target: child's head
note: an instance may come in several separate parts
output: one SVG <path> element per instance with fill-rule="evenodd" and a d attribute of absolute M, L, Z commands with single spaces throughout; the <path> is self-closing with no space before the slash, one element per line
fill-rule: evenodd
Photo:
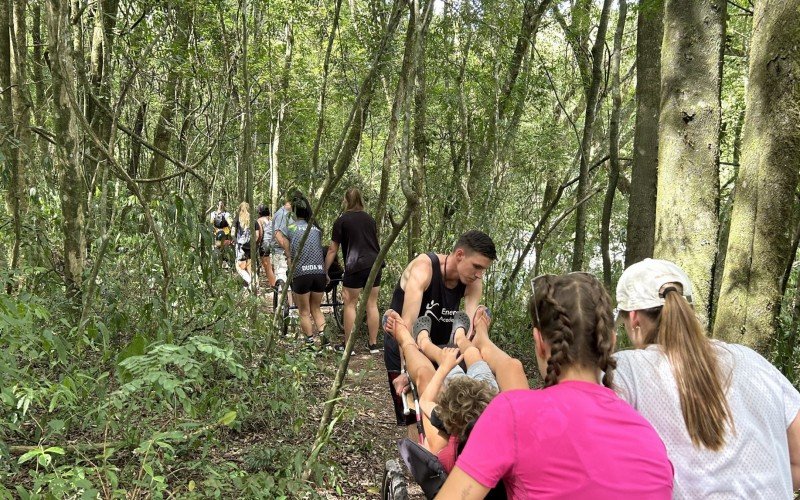
<path fill-rule="evenodd" d="M 589 368 L 598 368 L 604 372 L 603 385 L 611 388 L 612 372 L 617 364 L 612 357 L 616 338 L 610 296 L 601 283 L 590 273 L 571 273 L 566 275 L 543 275 L 532 280 L 533 295 L 529 302 L 529 312 L 534 326 L 540 333 L 542 341 L 549 346 L 550 356 L 542 358 L 539 346 L 536 352 L 540 362 L 540 370 L 545 378 L 545 387 L 557 384 L 560 374 L 570 366 Z"/>
<path fill-rule="evenodd" d="M 485 382 L 473 379 L 466 376 L 459 376 L 448 381 L 439 395 L 438 400 L 438 415 L 449 435 L 457 436 L 462 443 L 466 439 L 465 432 L 470 424 L 476 420 L 497 393 L 495 389 Z"/>

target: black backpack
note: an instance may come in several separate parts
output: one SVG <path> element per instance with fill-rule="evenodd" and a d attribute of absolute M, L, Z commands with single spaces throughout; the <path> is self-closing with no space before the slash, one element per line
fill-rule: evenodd
<path fill-rule="evenodd" d="M 215 228 L 221 229 L 229 226 L 228 222 L 225 216 L 224 212 L 216 212 L 213 224 Z"/>

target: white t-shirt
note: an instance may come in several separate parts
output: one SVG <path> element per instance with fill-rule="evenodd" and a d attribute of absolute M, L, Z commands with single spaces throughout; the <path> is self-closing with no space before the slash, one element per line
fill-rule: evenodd
<path fill-rule="evenodd" d="M 650 421 L 666 445 L 669 457 L 675 469 L 673 497 L 677 499 L 793 499 L 793 492 L 787 434 L 787 429 L 800 412 L 800 394 L 778 370 L 755 351 L 741 345 L 712 341 L 721 364 L 723 379 L 731 378 L 727 396 L 734 423 L 734 430 L 726 433 L 724 448 L 717 452 L 693 446 L 684 422 L 679 397 L 671 366 L 659 346 L 651 345 L 645 349 L 622 351 L 615 355 L 618 364 L 614 374 L 615 391 Z"/>

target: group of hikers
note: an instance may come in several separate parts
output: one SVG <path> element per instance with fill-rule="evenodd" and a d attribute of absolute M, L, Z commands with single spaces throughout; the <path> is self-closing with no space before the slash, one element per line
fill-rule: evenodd
<path fill-rule="evenodd" d="M 499 348 L 490 338 L 491 312 L 481 304 L 484 274 L 497 257 L 493 240 L 481 230 L 464 232 L 448 255 L 431 252 L 418 255 L 405 268 L 392 293 L 390 308 L 383 314 L 384 360 L 397 422 L 436 456 L 448 475 L 437 497 L 480 499 L 501 486 L 509 498 L 792 498 L 800 486 L 800 393 L 774 366 L 750 348 L 708 338 L 692 306 L 692 284 L 687 274 L 672 262 L 648 258 L 626 268 L 616 287 L 616 316 L 608 290 L 594 275 L 584 272 L 533 277 L 526 309 L 543 389 L 531 390 L 522 363 Z M 323 232 L 314 219 L 308 200 L 298 193 L 290 193 L 272 219 L 268 207 L 260 205 L 255 240 L 245 234 L 250 226 L 249 206 L 243 202 L 232 220 L 222 203 L 211 216 L 218 250 L 231 240 L 236 250 L 236 269 L 246 284 L 250 282 L 250 239 L 256 244 L 270 287 L 287 281 L 287 269 L 296 261 L 290 283 L 307 343 L 323 333 L 326 322 L 319 305 L 340 248 L 343 256 L 344 333 L 353 330 L 356 303 L 379 253 L 376 222 L 365 210 L 360 190 L 351 186 L 344 196 L 341 216 L 334 222 L 329 245 L 323 245 Z M 378 299 L 381 276 L 378 271 L 367 302 L 369 352 L 378 353 Z M 634 349 L 616 351 L 617 327 L 623 326 Z M 409 411 L 405 396 L 412 385 L 420 397 L 417 411 Z M 309 225 L 307 240 L 299 245 Z"/>
<path fill-rule="evenodd" d="M 342 204 L 343 214 L 334 222 L 329 245 L 323 244 L 323 231 L 315 220 L 309 200 L 295 189 L 287 190 L 283 198 L 283 204 L 272 217 L 267 203 L 259 205 L 255 236 L 251 235 L 249 205 L 245 202 L 240 203 L 235 218 L 226 212 L 224 202 L 220 201 L 216 210 L 211 213 L 210 220 L 214 237 L 214 251 L 221 257 L 229 245 L 235 249 L 235 270 L 241 277 L 245 287 L 249 287 L 252 279 L 251 243 L 258 248 L 260 268 L 264 270 L 269 287 L 279 289 L 288 282 L 292 290 L 291 298 L 298 311 L 299 323 L 308 346 L 315 345 L 317 338 L 325 345 L 331 340 L 324 335 L 326 320 L 321 308 L 324 295 L 332 280 L 342 282 L 344 340 L 334 348 L 343 351 L 355 319 L 357 301 L 379 252 L 376 221 L 364 210 L 362 195 L 358 188 L 352 187 L 346 191 Z M 367 318 L 369 337 L 368 350 L 374 354 L 380 352 L 377 340 L 379 325 L 378 300 L 381 275 L 379 271 L 368 299 Z M 337 257 L 340 248 L 346 264 L 343 271 Z M 286 276 L 294 263 L 290 281 Z M 302 237 L 308 232 L 305 242 Z"/>
<path fill-rule="evenodd" d="M 736 498 L 791 499 L 800 487 L 800 392 L 762 356 L 745 346 L 709 339 L 692 306 L 692 284 L 686 273 L 671 261 L 646 259 L 625 269 L 616 288 L 617 313 L 615 318 L 610 295 L 597 277 L 585 272 L 533 277 L 527 309 L 538 368 L 545 388 L 531 391 L 522 363 L 496 346 L 489 337 L 490 312 L 480 304 L 483 274 L 497 256 L 491 237 L 477 230 L 464 233 L 450 254 L 424 253 L 407 265 L 393 293 L 391 307 L 384 315 L 385 361 L 398 424 L 414 435 L 417 416 L 404 409 L 403 396 L 413 382 L 418 392 L 423 446 L 436 456 L 448 475 L 436 498 L 480 499 L 502 487 L 509 498 L 659 498 Z M 634 349 L 615 352 L 617 325 L 623 326 Z"/>

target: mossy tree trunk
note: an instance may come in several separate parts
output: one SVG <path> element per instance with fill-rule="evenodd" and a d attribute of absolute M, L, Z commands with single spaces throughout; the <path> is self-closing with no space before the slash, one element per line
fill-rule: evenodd
<path fill-rule="evenodd" d="M 76 97 L 74 64 L 71 54 L 72 47 L 71 12 L 69 0 L 48 0 L 47 7 L 48 42 L 49 63 L 52 80 L 53 126 L 59 133 L 55 135 L 57 158 L 56 162 L 59 180 L 59 190 L 61 205 L 62 229 L 64 237 L 64 277 L 67 297 L 73 300 L 76 306 L 80 308 L 82 277 L 85 266 L 86 252 L 85 217 L 87 200 L 85 185 L 83 179 L 81 145 L 78 120 L 72 110 L 70 99 Z"/>
<path fill-rule="evenodd" d="M 636 60 L 636 114 L 633 153 L 633 162 L 628 213 L 625 263 L 626 267 L 653 255 L 654 245 L 658 167 L 658 156 L 661 74 L 661 50 L 663 30 L 663 0 L 644 0 L 640 3 L 637 25 Z"/>
<path fill-rule="evenodd" d="M 716 337 L 745 344 L 767 354 L 774 336 L 776 315 L 781 298 L 781 283 L 790 244 L 790 227 L 786 222 L 791 220 L 800 161 L 800 57 L 797 44 L 800 39 L 800 0 L 762 0 L 757 3 L 754 13 L 742 155 L 733 208 L 727 254 L 714 333 Z"/>
<path fill-rule="evenodd" d="M 721 0 L 666 0 L 661 62 L 661 109 L 659 125 L 658 178 L 654 256 L 674 261 L 688 273 L 693 282 L 695 308 L 704 320 L 708 318 L 718 231 L 719 181 L 718 176 L 722 53 L 725 30 L 726 3 Z"/>

